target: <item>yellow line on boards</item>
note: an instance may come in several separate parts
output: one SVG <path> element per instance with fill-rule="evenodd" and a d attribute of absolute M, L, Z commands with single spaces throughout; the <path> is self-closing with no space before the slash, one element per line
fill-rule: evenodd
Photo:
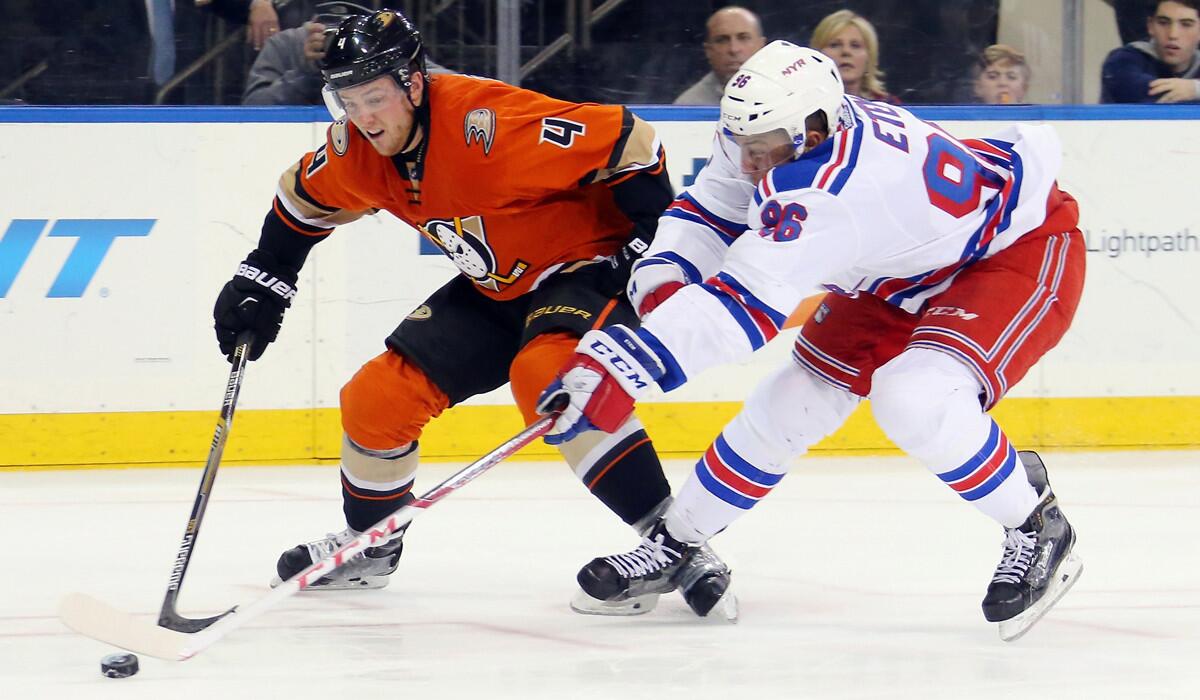
<path fill-rule="evenodd" d="M 0 414 L 0 470 L 196 465 L 205 462 L 218 415 L 216 411 L 36 414 Z M 1183 449 L 1200 447 L 1200 397 L 1010 398 L 1001 402 L 992 413 L 1018 448 L 1091 449 Z M 342 437 L 336 409 L 296 410 L 244 410 L 237 413 L 222 463 L 291 464 L 337 460 Z M 452 408 L 430 424 L 421 438 L 422 459 L 472 461 L 522 429 L 519 413 L 511 406 L 466 406 Z M 685 457 L 700 454 L 740 406 L 737 402 L 645 403 L 638 410 L 659 452 L 667 457 Z M 896 450 L 875 424 L 865 401 L 841 429 L 812 450 L 825 453 L 888 453 Z M 558 452 L 538 441 L 521 452 L 520 459 L 555 459 Z"/>

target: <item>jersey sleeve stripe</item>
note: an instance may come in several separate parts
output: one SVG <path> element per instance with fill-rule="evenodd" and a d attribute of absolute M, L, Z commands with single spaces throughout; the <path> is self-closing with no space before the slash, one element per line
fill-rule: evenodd
<path fill-rule="evenodd" d="M 294 176 L 293 187 L 296 196 L 312 207 L 331 214 L 339 210 L 335 207 L 331 207 L 316 200 L 305 188 L 303 184 L 302 168 L 297 168 Z"/>
<path fill-rule="evenodd" d="M 606 170 L 615 170 L 620 166 L 629 139 L 633 131 L 634 123 L 632 114 L 628 108 L 621 106 L 621 125 L 619 131 L 619 135 L 610 155 L 609 161 L 606 166 Z"/>
<path fill-rule="evenodd" d="M 694 264 L 677 253 L 673 251 L 665 251 L 654 256 L 671 262 L 679 266 L 684 272 L 689 284 L 699 283 L 703 280 L 700 271 Z"/>
<path fill-rule="evenodd" d="M 741 282 L 728 273 L 722 272 L 717 274 L 716 279 L 735 294 L 741 303 L 754 313 L 763 317 L 772 330 L 772 335 L 778 332 L 786 321 L 788 315 L 779 312 L 753 295 Z"/>
<path fill-rule="evenodd" d="M 333 227 L 322 227 L 310 224 L 291 212 L 286 203 L 281 197 L 275 196 L 272 206 L 272 211 L 279 220 L 288 227 L 304 235 L 326 235 Z"/>
<path fill-rule="evenodd" d="M 635 332 L 639 339 L 651 349 L 662 364 L 664 373 L 655 380 L 664 391 L 670 391 L 685 383 L 688 378 L 675 357 L 655 335 L 644 328 L 638 328 Z"/>
<path fill-rule="evenodd" d="M 729 245 L 749 227 L 730 220 L 717 216 L 697 202 L 689 193 L 683 193 L 668 207 L 664 214 L 666 216 L 701 224 L 715 232 L 725 244 Z"/>
<path fill-rule="evenodd" d="M 777 334 L 786 317 L 772 310 L 768 311 L 766 306 L 745 292 L 739 293 L 729 282 L 738 283 L 723 272 L 716 277 L 711 278 L 699 287 L 717 299 L 743 331 L 752 349 L 757 350 Z"/>

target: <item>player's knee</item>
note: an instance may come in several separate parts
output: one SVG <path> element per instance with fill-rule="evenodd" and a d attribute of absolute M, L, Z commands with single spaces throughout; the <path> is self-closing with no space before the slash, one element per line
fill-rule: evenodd
<path fill-rule="evenodd" d="M 789 363 L 759 384 L 746 401 L 742 410 L 725 432 L 727 439 L 738 442 L 746 450 L 757 454 L 764 463 L 783 464 L 791 458 L 804 453 L 808 448 L 839 428 L 858 403 L 858 398 L 817 379 L 801 366 Z"/>
<path fill-rule="evenodd" d="M 342 423 L 345 434 L 357 445 L 368 450 L 385 451 L 393 450 L 417 439 L 426 423 L 441 413 L 449 404 L 449 398 L 422 371 L 402 356 L 389 350 L 365 363 L 343 388 L 340 395 Z"/>
<path fill-rule="evenodd" d="M 541 393 L 551 382 L 572 355 L 578 342 L 578 336 L 566 333 L 552 333 L 536 336 L 518 352 L 510 367 L 510 389 L 527 425 L 537 420 L 536 404 Z"/>
<path fill-rule="evenodd" d="M 872 387 L 869 397 L 874 418 L 886 435 L 903 450 L 912 451 L 938 439 L 946 423 L 946 416 L 954 411 L 981 410 L 978 400 L 979 384 L 962 363 L 943 353 L 925 349 L 909 349 L 878 368 L 872 378 Z"/>

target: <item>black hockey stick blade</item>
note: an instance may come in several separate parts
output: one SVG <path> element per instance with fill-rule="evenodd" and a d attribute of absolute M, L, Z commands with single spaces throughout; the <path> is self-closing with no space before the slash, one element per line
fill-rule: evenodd
<path fill-rule="evenodd" d="M 254 333 L 248 330 L 239 334 L 231 361 L 232 365 L 226 387 L 219 419 L 216 426 L 211 446 L 190 516 L 174 563 L 158 621 L 159 626 L 181 632 L 196 632 L 206 628 L 234 610 L 232 609 L 216 616 L 204 618 L 190 618 L 180 615 L 176 608 L 178 596 L 191 559 L 231 426 L 251 346 L 254 341 Z"/>

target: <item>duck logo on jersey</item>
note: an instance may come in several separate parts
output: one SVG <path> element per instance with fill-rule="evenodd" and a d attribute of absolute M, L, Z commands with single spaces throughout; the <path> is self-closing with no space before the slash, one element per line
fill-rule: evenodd
<path fill-rule="evenodd" d="M 461 272 L 480 286 L 491 291 L 499 291 L 501 287 L 512 284 L 528 269 L 529 263 L 518 259 L 506 274 L 499 274 L 495 255 L 487 242 L 482 217 L 476 215 L 469 217 L 455 217 L 451 219 L 430 219 L 421 228 L 422 233 L 430 240 L 458 267 Z"/>
<path fill-rule="evenodd" d="M 467 146 L 470 147 L 475 141 L 482 144 L 485 155 L 489 156 L 496 130 L 496 117 L 493 110 L 486 108 L 481 108 L 469 112 L 464 119 L 464 134 Z"/>

